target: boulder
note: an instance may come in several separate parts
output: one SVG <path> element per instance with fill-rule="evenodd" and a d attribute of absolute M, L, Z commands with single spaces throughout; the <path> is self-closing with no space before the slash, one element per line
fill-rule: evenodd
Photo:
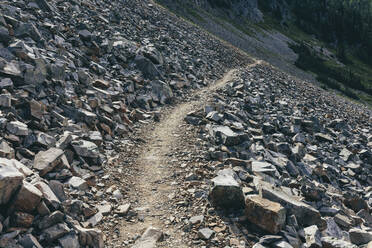
<path fill-rule="evenodd" d="M 248 221 L 258 226 L 264 230 L 270 233 L 275 234 L 279 232 L 283 227 L 285 223 L 286 219 L 286 210 L 280 204 L 263 198 L 258 195 L 248 195 L 245 200 L 245 213 L 247 217 Z"/>
<path fill-rule="evenodd" d="M 224 169 L 217 173 L 218 176 L 212 179 L 213 184 L 209 194 L 209 198 L 212 203 L 217 206 L 227 209 L 235 209 L 244 208 L 244 196 L 242 190 L 238 181 L 238 177 L 235 172 L 231 169 Z"/>
<path fill-rule="evenodd" d="M 270 186 L 262 185 L 260 188 L 260 194 L 262 197 L 281 204 L 281 205 L 287 209 L 287 214 L 291 215 L 295 215 L 300 225 L 305 227 L 313 225 L 321 225 L 322 221 L 321 220 L 321 216 L 318 210 L 315 209 L 309 205 L 285 193 L 279 189 L 275 189 Z"/>

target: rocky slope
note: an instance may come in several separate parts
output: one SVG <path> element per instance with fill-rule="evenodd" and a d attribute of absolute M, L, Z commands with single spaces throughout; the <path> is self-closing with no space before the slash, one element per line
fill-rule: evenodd
<path fill-rule="evenodd" d="M 179 97 L 190 89 L 204 86 L 218 77 L 228 68 L 245 64 L 249 59 L 194 27 L 180 21 L 171 15 L 147 1 L 2 1 L 0 7 L 0 159 L 0 247 L 53 247 L 57 245 L 64 247 L 104 247 L 104 235 L 96 226 L 112 208 L 117 216 L 126 215 L 127 208 L 123 201 L 123 189 L 110 187 L 103 182 L 107 177 L 104 170 L 109 159 L 119 152 L 117 146 L 123 138 L 128 139 L 133 128 L 141 121 L 158 117 L 153 111 Z"/>
<path fill-rule="evenodd" d="M 370 208 L 372 202 L 371 193 L 372 147 L 371 112 L 358 105 L 353 105 L 316 87 L 290 77 L 264 64 L 249 70 L 243 69 L 237 74 L 235 79 L 215 95 L 213 100 L 202 108 L 188 114 L 185 121 L 198 127 L 199 136 L 203 141 L 198 149 L 205 153 L 205 159 L 219 162 L 211 162 L 206 177 L 211 180 L 203 180 L 211 205 L 207 213 L 216 213 L 215 209 L 224 210 L 223 216 L 229 213 L 237 216 L 241 234 L 240 240 L 253 242 L 255 248 L 263 247 L 359 247 L 372 241 Z M 210 222 L 203 225 L 218 236 L 214 239 L 210 238 L 211 243 L 216 245 L 223 240 L 218 238 L 220 230 L 214 230 L 209 227 Z M 201 170 L 194 169 L 196 179 Z"/>
<path fill-rule="evenodd" d="M 372 239 L 370 210 L 371 130 L 371 113 L 367 110 L 282 73 L 267 65 L 259 65 L 246 55 L 194 26 L 177 18 L 160 7 L 147 0 L 118 1 L 42 0 L 1 1 L 0 15 L 0 247 L 153 247 L 163 237 L 160 247 L 249 247 L 260 241 L 255 247 L 300 247 L 303 242 L 310 247 L 352 247 L 368 243 Z M 215 82 L 232 69 L 239 69 L 232 79 Z M 148 228 L 141 237 L 142 227 Z"/>

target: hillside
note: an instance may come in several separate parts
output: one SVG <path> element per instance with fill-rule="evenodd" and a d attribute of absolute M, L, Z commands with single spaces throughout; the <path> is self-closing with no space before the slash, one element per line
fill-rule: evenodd
<path fill-rule="evenodd" d="M 370 109 L 313 84 L 314 76 L 292 65 L 300 58 L 288 45 L 289 37 L 279 32 L 268 31 L 259 23 L 266 17 L 255 1 L 202 1 L 194 1 L 200 8 L 185 11 L 206 25 L 204 29 L 179 17 L 151 0 L 14 0 L 2 0 L 0 7 L 0 248 L 60 247 L 65 248 L 91 247 L 95 248 L 112 247 L 152 248 L 159 247 L 289 247 L 355 247 L 371 245 L 372 237 L 371 195 L 372 149 L 372 114 Z M 263 33 L 260 41 L 229 19 L 237 15 L 253 20 Z M 232 34 L 231 44 L 214 35 Z M 184 4 L 173 2 L 173 7 L 184 8 Z M 220 7 L 229 9 L 228 13 L 222 13 Z"/>
<path fill-rule="evenodd" d="M 267 61 L 281 69 L 308 81 L 318 82 L 326 89 L 333 90 L 352 99 L 360 101 L 368 105 L 372 105 L 372 64 L 370 58 L 372 42 L 372 4 L 370 0 L 347 1 L 304 1 L 290 0 L 276 1 L 272 0 L 228 1 L 177 1 L 159 0 L 159 2 L 184 18 L 188 19 L 212 33 L 255 56 Z"/>

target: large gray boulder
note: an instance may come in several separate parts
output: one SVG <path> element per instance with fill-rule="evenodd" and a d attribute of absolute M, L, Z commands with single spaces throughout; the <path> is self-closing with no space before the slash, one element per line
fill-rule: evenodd
<path fill-rule="evenodd" d="M 244 207 L 244 196 L 242 190 L 238 181 L 238 177 L 235 172 L 231 169 L 225 169 L 218 172 L 216 177 L 212 179 L 213 184 L 209 194 L 209 198 L 212 203 L 217 206 L 227 209 L 238 209 Z"/>

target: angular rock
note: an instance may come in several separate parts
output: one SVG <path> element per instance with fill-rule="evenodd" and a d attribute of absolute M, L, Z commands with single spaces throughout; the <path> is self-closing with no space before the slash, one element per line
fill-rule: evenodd
<path fill-rule="evenodd" d="M 230 209 L 238 209 L 244 207 L 244 196 L 240 185 L 237 181 L 238 177 L 234 171 L 230 169 L 225 169 L 218 172 L 218 176 L 212 179 L 213 185 L 210 191 L 209 196 L 210 201 L 215 205 L 223 208 Z"/>
<path fill-rule="evenodd" d="M 16 212 L 12 215 L 11 222 L 11 226 L 16 227 L 28 228 L 32 225 L 34 218 L 34 216 L 30 214 L 22 212 Z"/>
<path fill-rule="evenodd" d="M 142 235 L 136 242 L 132 248 L 154 248 L 156 247 L 156 243 L 162 239 L 163 237 L 163 233 L 159 230 L 155 228 L 151 227 L 148 227 L 144 233 Z"/>
<path fill-rule="evenodd" d="M 80 246 L 78 238 L 75 234 L 69 234 L 59 239 L 59 242 L 62 248 L 79 248 Z"/>
<path fill-rule="evenodd" d="M 67 184 L 73 188 L 83 191 L 87 190 L 89 188 L 87 182 L 83 179 L 79 177 L 74 176 L 70 178 L 66 183 Z"/>
<path fill-rule="evenodd" d="M 312 248 L 322 248 L 321 235 L 317 226 L 316 225 L 312 225 L 314 226 L 311 226 L 304 228 L 304 231 L 306 242 L 307 247 Z"/>
<path fill-rule="evenodd" d="M 92 142 L 83 140 L 78 140 L 80 141 L 75 141 L 71 142 L 71 144 L 73 147 L 75 151 L 79 156 L 91 158 L 97 158 L 99 155 L 98 148 L 96 144 Z"/>
<path fill-rule="evenodd" d="M 248 195 L 245 200 L 245 213 L 247 217 L 248 221 L 260 227 L 264 230 L 273 234 L 278 233 L 283 227 L 285 223 L 286 219 L 286 210 L 278 203 L 270 201 L 261 197 L 257 195 Z"/>
<path fill-rule="evenodd" d="M 41 244 L 38 241 L 32 234 L 26 234 L 19 239 L 19 243 L 25 248 L 42 248 Z"/>
<path fill-rule="evenodd" d="M 41 229 L 45 229 L 50 227 L 59 223 L 62 223 L 64 219 L 65 215 L 61 212 L 60 211 L 56 211 L 44 217 L 43 218 L 39 223 L 38 227 Z"/>
<path fill-rule="evenodd" d="M 50 172 L 57 166 L 62 162 L 62 156 L 64 153 L 64 151 L 60 149 L 56 148 L 50 148 L 49 150 L 45 151 L 41 151 L 35 156 L 34 163 L 33 167 L 39 171 L 40 176 L 43 176 Z"/>
<path fill-rule="evenodd" d="M 29 130 L 27 125 L 19 121 L 11 121 L 13 122 L 9 122 L 6 127 L 7 127 L 7 130 L 12 134 L 19 136 L 27 136 L 29 134 Z"/>
<path fill-rule="evenodd" d="M 263 185 L 260 189 L 260 194 L 262 197 L 270 200 L 279 203 L 287 209 L 287 214 L 291 215 L 295 215 L 299 223 L 304 226 L 320 225 L 321 221 L 321 217 L 319 211 L 310 206 L 279 190 L 274 189 Z"/>
<path fill-rule="evenodd" d="M 116 212 L 117 214 L 122 216 L 127 215 L 128 212 L 131 206 L 129 202 L 128 204 L 126 204 L 118 206 L 119 207 L 115 210 L 115 214 Z"/>
<path fill-rule="evenodd" d="M 325 236 L 327 237 L 322 237 L 321 240 L 323 247 L 324 248 L 356 248 L 359 247 L 349 242 L 342 240 L 331 237 Z"/>
<path fill-rule="evenodd" d="M 214 231 L 208 228 L 203 228 L 198 231 L 198 235 L 201 239 L 206 240 L 207 240 L 211 239 L 214 234 Z"/>
<path fill-rule="evenodd" d="M 42 193 L 36 187 L 31 184 L 27 182 L 23 182 L 23 184 L 12 202 L 12 206 L 16 211 L 20 211 L 30 213 L 35 210 L 35 209 L 40 203 L 42 197 Z"/>
<path fill-rule="evenodd" d="M 8 203 L 13 194 L 17 191 L 22 184 L 22 181 L 24 177 L 18 170 L 11 165 L 10 160 L 5 159 L 1 159 L 0 162 L 0 205 L 2 205 Z"/>
<path fill-rule="evenodd" d="M 350 242 L 356 245 L 362 245 L 367 244 L 372 241 L 372 232 L 368 232 L 360 229 L 354 228 L 353 228 L 349 230 Z"/>
<path fill-rule="evenodd" d="M 39 181 L 41 182 L 37 182 L 34 186 L 37 188 L 42 192 L 44 201 L 50 206 L 52 206 L 55 210 L 56 208 L 57 210 L 61 203 L 57 197 L 54 193 L 46 183 Z"/>
<path fill-rule="evenodd" d="M 15 155 L 14 150 L 13 148 L 9 146 L 9 145 L 5 140 L 1 140 L 0 143 L 0 157 L 8 158 L 9 159 L 13 159 Z"/>
<path fill-rule="evenodd" d="M 64 223 L 59 223 L 61 224 L 57 224 L 48 228 L 43 231 L 46 239 L 48 242 L 52 242 L 62 237 L 66 234 L 70 232 L 70 230 L 66 224 Z"/>

